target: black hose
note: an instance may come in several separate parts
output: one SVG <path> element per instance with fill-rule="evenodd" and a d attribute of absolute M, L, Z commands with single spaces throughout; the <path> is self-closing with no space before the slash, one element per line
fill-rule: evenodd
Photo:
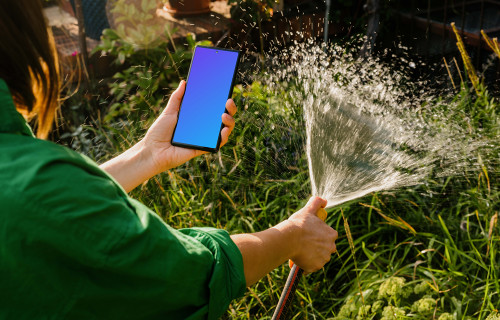
<path fill-rule="evenodd" d="M 299 268 L 294 264 L 291 269 L 284 288 L 280 297 L 278 304 L 272 317 L 271 320 L 285 319 L 289 309 L 290 304 L 293 299 L 299 281 L 303 274 L 303 270 Z"/>

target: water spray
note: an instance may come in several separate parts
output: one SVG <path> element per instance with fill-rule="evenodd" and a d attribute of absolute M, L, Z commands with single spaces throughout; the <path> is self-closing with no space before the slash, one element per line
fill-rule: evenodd
<path fill-rule="evenodd" d="M 288 311 L 291 302 L 295 294 L 296 289 L 299 281 L 303 274 L 303 270 L 297 267 L 297 265 L 293 264 L 283 290 L 276 308 L 271 320 L 284 319 Z M 331 7 L 331 0 L 326 0 L 326 6 L 324 26 L 324 38 L 325 50 L 326 50 L 328 41 L 329 27 L 329 15 Z M 320 209 L 317 213 L 318 217 L 325 221 L 327 216 L 327 212 L 323 209 Z"/>
<path fill-rule="evenodd" d="M 485 138 L 480 131 L 471 131 L 465 122 L 450 121 L 449 114 L 462 114 L 460 103 L 448 102 L 445 109 L 432 92 L 426 79 L 417 82 L 409 76 L 412 62 L 402 58 L 393 65 L 381 62 L 378 57 L 368 56 L 361 62 L 357 57 L 359 51 L 354 50 L 346 52 L 345 48 L 330 44 L 318 45 L 310 41 L 282 50 L 271 64 L 273 72 L 267 74 L 261 81 L 278 95 L 282 92 L 287 92 L 286 106 L 291 110 L 298 105 L 303 112 L 306 144 L 306 151 L 312 195 L 325 199 L 330 207 L 362 197 L 370 193 L 422 184 L 427 177 L 446 177 L 460 174 L 465 166 L 478 165 L 479 161 L 471 161 L 473 157 L 497 142 Z M 302 273 L 296 266 L 291 271 L 273 319 L 283 319 Z"/>

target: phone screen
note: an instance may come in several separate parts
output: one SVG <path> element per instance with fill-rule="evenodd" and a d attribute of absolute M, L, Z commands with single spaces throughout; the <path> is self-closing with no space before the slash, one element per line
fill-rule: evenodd
<path fill-rule="evenodd" d="M 233 81 L 236 71 L 240 52 L 216 48 L 197 46 L 195 50 L 191 64 L 184 95 L 181 104 L 177 124 L 173 135 L 172 144 L 190 148 L 212 151 L 216 151 L 219 147 L 222 124 L 221 116 L 224 112 L 226 102 L 232 93 Z"/>

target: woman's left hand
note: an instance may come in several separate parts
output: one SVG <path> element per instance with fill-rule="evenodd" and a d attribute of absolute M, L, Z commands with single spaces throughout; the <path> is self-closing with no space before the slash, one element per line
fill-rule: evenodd
<path fill-rule="evenodd" d="M 193 158 L 207 152 L 174 146 L 171 143 L 174 128 L 176 123 L 181 101 L 185 90 L 186 83 L 183 80 L 170 98 L 167 106 L 149 129 L 144 138 L 135 145 L 118 156 L 99 166 L 104 170 L 108 172 L 123 188 L 127 192 L 131 191 L 140 184 L 157 174 L 182 164 Z M 221 146 L 227 143 L 229 136 L 235 125 L 235 122 L 232 116 L 236 113 L 237 107 L 230 98 L 226 103 L 226 108 L 229 114 L 225 113 L 221 115 L 223 124 L 225 125 L 221 132 Z"/>
<path fill-rule="evenodd" d="M 166 107 L 150 128 L 141 142 L 144 148 L 143 152 L 151 159 L 157 173 L 159 173 L 178 166 L 197 156 L 208 152 L 197 150 L 184 148 L 172 145 L 171 142 L 180 106 L 186 85 L 186 81 L 181 81 L 178 87 L 171 96 Z M 235 122 L 232 116 L 236 113 L 237 109 L 235 104 L 232 99 L 228 99 L 226 103 L 226 109 L 228 112 L 221 115 L 223 124 L 225 125 L 221 132 L 221 146 L 227 143 L 229 137 L 235 125 Z"/>

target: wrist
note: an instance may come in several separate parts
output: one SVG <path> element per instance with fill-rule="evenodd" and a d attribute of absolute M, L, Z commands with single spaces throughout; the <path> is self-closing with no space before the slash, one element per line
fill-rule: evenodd
<path fill-rule="evenodd" d="M 148 151 L 145 147 L 144 143 L 140 141 L 125 152 L 101 165 L 100 168 L 108 172 L 123 188 L 127 193 L 143 182 L 155 175 L 155 165 L 148 153 Z"/>
<path fill-rule="evenodd" d="M 293 259 L 298 253 L 300 249 L 300 245 L 301 233 L 302 231 L 300 227 L 292 221 L 288 219 L 283 221 L 274 227 L 275 228 L 280 231 L 280 232 L 284 237 L 288 248 L 287 253 L 287 259 Z"/>
<path fill-rule="evenodd" d="M 162 171 L 158 164 L 155 160 L 154 154 L 151 149 L 144 141 L 145 140 L 141 140 L 128 150 L 132 152 L 131 157 L 134 158 L 133 162 L 136 163 L 135 167 L 137 171 L 141 171 L 144 181 L 156 175 Z"/>

